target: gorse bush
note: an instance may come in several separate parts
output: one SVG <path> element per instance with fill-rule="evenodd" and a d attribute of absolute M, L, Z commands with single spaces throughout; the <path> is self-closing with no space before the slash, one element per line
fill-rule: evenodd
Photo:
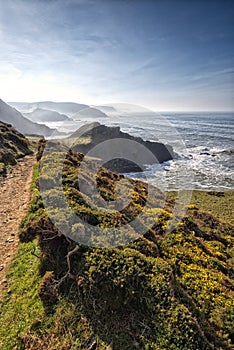
<path fill-rule="evenodd" d="M 10 165 L 14 165 L 17 163 L 17 159 L 23 157 L 32 153 L 32 151 L 30 148 L 30 144 L 28 140 L 20 133 L 10 125 L 0 121 L 0 175 L 6 175 L 6 166 Z"/>
<path fill-rule="evenodd" d="M 63 165 L 62 192 L 56 186 L 45 188 L 49 195 L 45 210 L 37 186 L 33 186 L 33 196 L 29 211 L 21 226 L 20 237 L 23 242 L 38 238 L 40 265 L 38 269 L 41 277 L 38 292 L 44 306 L 45 313 L 36 328 L 31 327 L 21 339 L 24 347 L 30 349 L 29 344 L 33 344 L 33 349 L 80 349 L 84 348 L 101 349 L 111 348 L 117 350 L 148 349 L 183 350 L 233 349 L 233 306 L 233 227 L 218 220 L 208 213 L 201 211 L 195 206 L 190 206 L 185 218 L 169 233 L 166 229 L 172 220 L 171 209 L 174 201 L 170 197 L 163 205 L 165 197 L 156 187 L 148 207 L 148 186 L 140 181 L 130 180 L 130 184 L 123 176 L 101 168 L 95 176 L 88 172 L 81 175 L 89 187 L 97 185 L 100 196 L 111 206 L 121 193 L 127 193 L 131 201 L 120 211 L 112 210 L 107 211 L 95 206 L 96 197 L 82 195 L 79 186 L 79 167 L 83 158 L 82 154 L 69 152 Z M 107 248 L 96 248 L 79 244 L 68 237 L 87 237 L 89 243 L 95 243 L 97 239 L 93 233 L 92 227 L 109 228 L 121 228 L 138 216 L 142 212 L 151 224 L 143 237 L 135 238 L 128 244 Z M 46 183 L 51 173 L 51 184 L 57 176 L 50 157 L 44 156 L 41 161 L 45 166 L 42 176 Z M 69 209 L 55 207 L 61 195 L 65 198 Z M 79 223 L 73 222 L 72 211 L 82 219 Z M 123 228 L 119 237 L 120 243 L 126 233 Z M 55 226 L 51 218 L 55 218 L 62 230 Z M 61 162 L 65 154 L 56 154 Z M 118 193 L 118 181 L 123 186 Z M 108 241 L 108 237 L 102 236 L 103 242 Z M 90 229 L 86 227 L 85 223 L 90 223 Z"/>

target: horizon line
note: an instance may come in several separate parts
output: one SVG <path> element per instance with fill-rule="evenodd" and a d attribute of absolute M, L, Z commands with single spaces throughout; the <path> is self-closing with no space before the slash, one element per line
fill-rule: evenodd
<path fill-rule="evenodd" d="M 137 106 L 149 109 L 150 110 L 153 112 L 160 113 L 234 113 L 234 109 L 232 110 L 170 110 L 164 109 L 166 110 L 156 110 L 151 107 L 148 107 L 135 104 Z M 7 101 L 6 103 L 10 104 L 11 103 L 36 103 L 43 102 L 62 103 L 74 103 L 86 105 L 91 108 L 94 107 L 98 108 L 100 106 L 111 106 L 114 104 L 112 103 L 108 104 L 104 104 L 106 103 L 97 105 L 90 104 L 90 105 L 84 102 L 66 101 L 58 101 L 48 100 L 28 101 L 24 101 L 20 100 L 22 101 Z M 134 105 L 133 103 L 129 103 L 123 102 L 125 104 Z M 117 104 L 121 102 L 116 103 Z"/>

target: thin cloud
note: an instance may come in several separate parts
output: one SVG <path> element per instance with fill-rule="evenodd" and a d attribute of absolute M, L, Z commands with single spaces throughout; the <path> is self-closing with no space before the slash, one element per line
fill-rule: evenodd
<path fill-rule="evenodd" d="M 134 2 L 71 0 L 46 1 L 0 0 L 1 7 L 0 20 L 0 73 L 2 89 L 1 94 L 8 100 L 18 99 L 29 100 L 35 99 L 45 98 L 49 100 L 63 98 L 92 104 L 111 98 L 135 101 L 147 101 L 152 107 L 157 95 L 166 104 L 177 103 L 178 95 L 188 105 L 186 109 L 196 108 L 199 103 L 200 94 L 192 103 L 192 93 L 196 90 L 209 97 L 206 104 L 212 107 L 215 100 L 220 101 L 220 108 L 232 108 L 229 102 L 233 87 L 231 80 L 233 69 L 233 38 L 230 33 L 232 12 L 225 5 L 197 2 L 188 5 L 181 1 L 174 7 L 173 2 Z M 208 11 L 212 16 L 207 17 Z"/>

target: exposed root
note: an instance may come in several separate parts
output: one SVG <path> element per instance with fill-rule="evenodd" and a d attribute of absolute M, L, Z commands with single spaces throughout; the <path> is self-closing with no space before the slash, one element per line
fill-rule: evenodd
<path fill-rule="evenodd" d="M 68 278 L 70 278 L 76 280 L 76 277 L 75 276 L 71 274 L 71 262 L 70 260 L 71 256 L 75 254 L 79 251 L 80 247 L 81 246 L 76 245 L 76 246 L 73 250 L 69 251 L 66 257 L 67 261 L 68 270 L 64 276 L 56 282 L 58 283 L 57 286 L 59 287 L 63 282 L 65 280 Z"/>

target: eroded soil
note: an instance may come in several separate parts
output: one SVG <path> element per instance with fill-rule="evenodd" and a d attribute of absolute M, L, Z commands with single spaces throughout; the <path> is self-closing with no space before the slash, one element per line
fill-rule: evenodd
<path fill-rule="evenodd" d="M 30 199 L 30 187 L 32 179 L 33 166 L 36 160 L 34 156 L 27 156 L 17 161 L 18 162 L 8 173 L 6 178 L 0 178 L 0 298 L 7 289 L 8 287 L 6 276 L 6 273 L 10 263 L 16 251 L 19 242 L 18 235 L 19 226 L 27 211 Z"/>

